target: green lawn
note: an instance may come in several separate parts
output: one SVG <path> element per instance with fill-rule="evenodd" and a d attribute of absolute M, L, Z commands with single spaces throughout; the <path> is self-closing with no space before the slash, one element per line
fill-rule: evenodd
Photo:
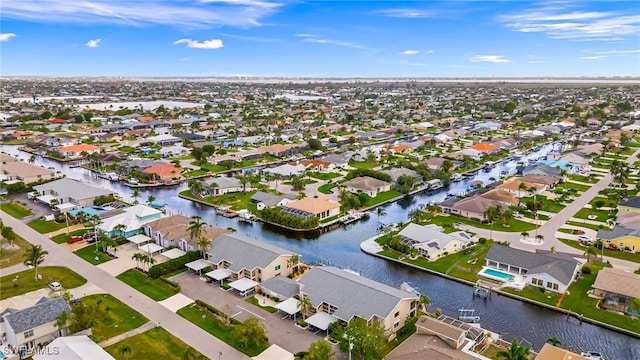
<path fill-rule="evenodd" d="M 600 196 L 596 197 L 589 202 L 590 205 L 594 205 L 595 202 L 600 200 L 604 201 L 604 203 L 603 207 L 614 208 L 617 206 L 617 202 L 613 200 L 607 199 L 609 198 L 599 197 Z"/>
<path fill-rule="evenodd" d="M 51 238 L 55 243 L 60 244 L 64 243 L 68 240 L 73 236 L 81 236 L 86 232 L 92 230 L 90 229 L 82 229 L 74 231 L 73 231 L 69 233 L 69 236 L 65 233 L 57 235 Z"/>
<path fill-rule="evenodd" d="M 452 225 L 457 222 L 463 223 L 469 225 L 479 228 L 487 229 L 491 229 L 491 225 L 482 223 L 480 220 L 454 215 L 446 216 L 440 215 L 432 217 L 432 223 L 439 225 Z M 514 219 L 511 222 L 509 227 L 503 226 L 502 220 L 497 220 L 493 225 L 493 231 L 512 232 L 519 232 L 536 230 L 535 224 L 529 223 Z"/>
<path fill-rule="evenodd" d="M 146 277 L 148 276 L 135 269 L 130 269 L 117 276 L 117 278 L 132 287 L 156 301 L 160 301 L 169 298 L 178 292 L 175 288 L 160 279 L 153 279 Z"/>
<path fill-rule="evenodd" d="M 269 345 L 260 346 L 242 347 L 237 341 L 231 334 L 232 334 L 233 327 L 228 327 L 207 309 L 201 307 L 196 304 L 192 304 L 178 310 L 177 314 L 185 318 L 209 333 L 245 354 L 249 356 L 256 356 L 266 349 Z"/>
<path fill-rule="evenodd" d="M 320 180 L 323 180 L 327 181 L 341 176 L 341 174 L 332 172 L 324 173 L 326 172 L 314 172 L 309 174 L 309 176 Z"/>
<path fill-rule="evenodd" d="M 605 247 L 604 252 L 604 256 L 611 257 L 638 263 L 640 267 L 640 254 L 636 254 L 627 252 L 612 250 Z M 587 249 L 577 241 L 570 240 L 561 238 L 558 238 L 558 240 L 565 244 L 582 251 Z M 598 250 L 598 254 L 601 254 L 603 252 L 600 250 Z"/>
<path fill-rule="evenodd" d="M 580 182 L 593 184 L 597 183 L 600 179 L 597 177 L 592 177 L 580 175 L 570 175 L 567 177 L 571 180 L 577 181 Z"/>
<path fill-rule="evenodd" d="M 318 191 L 324 194 L 331 194 L 332 192 L 332 188 L 333 188 L 337 185 L 335 184 L 324 184 L 318 187 Z"/>
<path fill-rule="evenodd" d="M 588 190 L 591 187 L 588 185 L 586 185 L 569 182 L 565 182 L 558 186 L 566 189 L 573 189 L 580 192 L 584 192 Z"/>
<path fill-rule="evenodd" d="M 81 305 L 95 306 L 97 311 L 94 312 L 95 325 L 91 327 L 93 337 L 97 342 L 108 339 L 139 327 L 149 321 L 147 318 L 109 294 L 96 294 L 87 296 L 81 298 Z"/>
<path fill-rule="evenodd" d="M 185 190 L 181 192 L 180 191 L 180 195 L 190 198 L 205 202 L 212 205 L 221 206 L 228 206 L 230 209 L 235 210 L 247 209 L 251 204 L 251 198 L 257 191 L 252 191 L 233 193 L 228 193 L 223 195 L 217 196 L 208 196 L 204 198 L 198 198 L 194 196 L 190 190 Z"/>
<path fill-rule="evenodd" d="M 364 206 L 368 207 L 377 205 L 399 196 L 403 194 L 402 193 L 396 190 L 392 190 L 380 193 L 375 197 L 368 200 Z"/>
<path fill-rule="evenodd" d="M 96 251 L 96 245 L 92 244 L 77 250 L 73 252 L 86 261 L 92 264 L 96 265 L 112 260 L 110 256 L 105 253 L 101 251 Z M 95 260 L 96 256 L 99 257 L 97 261 Z"/>
<path fill-rule="evenodd" d="M 349 166 L 354 168 L 356 169 L 367 170 L 375 168 L 376 167 L 380 165 L 376 162 L 363 162 L 349 161 Z"/>
<path fill-rule="evenodd" d="M 602 225 L 598 225 L 576 221 L 567 221 L 566 224 L 575 226 L 587 228 L 598 231 L 601 227 L 607 229 L 609 228 L 603 223 Z"/>
<path fill-rule="evenodd" d="M 536 196 L 536 201 L 541 201 L 544 205 L 544 209 L 543 207 L 542 211 L 557 213 L 564 209 L 564 206 L 553 201 L 548 199 L 546 196 Z M 534 197 L 523 197 L 519 199 L 523 202 L 530 202 L 534 201 Z"/>
<path fill-rule="evenodd" d="M 608 218 L 611 213 L 607 210 L 599 210 L 583 208 L 576 213 L 573 217 L 582 219 L 586 219 L 594 221 L 598 221 L 603 222 L 603 225 L 605 225 Z M 592 219 L 588 218 L 592 214 L 596 216 L 596 218 Z"/>
<path fill-rule="evenodd" d="M 258 299 L 254 298 L 256 297 L 254 296 L 251 297 L 246 299 L 247 302 L 259 307 L 271 313 L 275 313 L 279 310 L 277 308 L 270 306 L 263 306 L 259 304 Z"/>
<path fill-rule="evenodd" d="M 78 287 L 85 284 L 87 280 L 78 274 L 66 267 L 52 266 L 38 267 L 38 274 L 42 277 L 41 280 L 35 281 L 35 269 L 30 269 L 14 274 L 4 276 L 0 278 L 0 299 L 4 299 L 20 295 L 47 287 L 49 283 L 56 281 L 60 283 L 64 289 L 70 289 Z"/>
<path fill-rule="evenodd" d="M 4 268 L 19 264 L 23 262 L 24 249 L 28 248 L 30 245 L 25 239 L 16 234 L 13 242 L 13 246 L 9 246 L 8 241 L 3 237 L 0 238 L 0 259 L 3 259 L 0 262 L 0 268 Z"/>
<path fill-rule="evenodd" d="M 417 260 L 405 259 L 406 262 L 469 281 L 475 281 L 478 279 L 477 274 L 485 263 L 485 256 L 491 246 L 490 241 L 483 245 L 478 244 L 471 248 L 470 251 L 461 251 L 441 258 L 434 261 L 429 261 L 421 256 Z M 475 259 L 475 264 L 473 263 Z"/>
<path fill-rule="evenodd" d="M 29 216 L 33 214 L 32 210 L 23 206 L 23 205 L 15 201 L 11 201 L 7 203 L 0 204 L 0 209 L 13 217 L 18 218 L 23 218 Z"/>
<path fill-rule="evenodd" d="M 65 228 L 67 224 L 66 222 L 58 223 L 53 220 L 49 221 L 45 221 L 43 217 L 42 219 L 37 219 L 30 222 L 27 225 L 42 234 L 44 234 Z"/>
<path fill-rule="evenodd" d="M 107 352 L 117 359 L 120 359 L 119 350 L 123 345 L 128 345 L 131 349 L 130 359 L 186 359 L 203 360 L 207 358 L 161 327 L 157 327 L 145 332 L 126 339 L 105 348 Z M 193 356 L 189 357 L 185 354 L 189 349 Z"/>

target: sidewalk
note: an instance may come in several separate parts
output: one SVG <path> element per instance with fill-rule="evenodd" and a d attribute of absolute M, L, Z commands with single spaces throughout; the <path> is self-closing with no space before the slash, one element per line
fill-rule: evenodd
<path fill-rule="evenodd" d="M 107 347 L 114 344 L 126 339 L 142 333 L 152 329 L 159 325 L 150 321 L 141 326 L 124 333 L 111 338 L 101 342 L 97 344 L 103 348 Z"/>

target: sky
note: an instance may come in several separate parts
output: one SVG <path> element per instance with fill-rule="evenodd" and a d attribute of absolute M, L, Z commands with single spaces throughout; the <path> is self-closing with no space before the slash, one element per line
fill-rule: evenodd
<path fill-rule="evenodd" d="M 430 1 L 414 1 L 179 0 L 1 0 L 0 5 L 0 76 L 150 76 L 353 77 L 513 77 L 640 76 L 640 1 Z"/>

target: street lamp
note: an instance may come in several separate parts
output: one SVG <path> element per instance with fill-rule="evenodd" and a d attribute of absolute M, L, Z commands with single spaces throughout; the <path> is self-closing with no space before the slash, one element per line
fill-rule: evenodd
<path fill-rule="evenodd" d="M 218 360 L 221 360 L 222 353 L 223 352 L 219 351 L 218 358 Z"/>
<path fill-rule="evenodd" d="M 353 347 L 352 341 L 352 337 L 345 333 L 343 336 L 343 338 L 348 340 L 348 359 L 351 360 L 352 360 L 352 354 L 351 354 Z"/>

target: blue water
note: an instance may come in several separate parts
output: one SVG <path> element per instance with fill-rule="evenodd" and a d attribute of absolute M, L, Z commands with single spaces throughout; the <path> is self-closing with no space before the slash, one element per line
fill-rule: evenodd
<path fill-rule="evenodd" d="M 492 276 L 500 278 L 506 281 L 513 281 L 515 277 L 513 275 L 496 270 L 495 269 L 485 268 L 481 273 Z"/>
<path fill-rule="evenodd" d="M 94 206 L 90 206 L 92 207 L 86 207 L 69 211 L 69 215 L 70 214 L 74 216 L 80 212 L 84 212 L 90 216 L 95 215 L 99 215 L 108 211 L 108 210 L 105 209 L 100 207 Z"/>

